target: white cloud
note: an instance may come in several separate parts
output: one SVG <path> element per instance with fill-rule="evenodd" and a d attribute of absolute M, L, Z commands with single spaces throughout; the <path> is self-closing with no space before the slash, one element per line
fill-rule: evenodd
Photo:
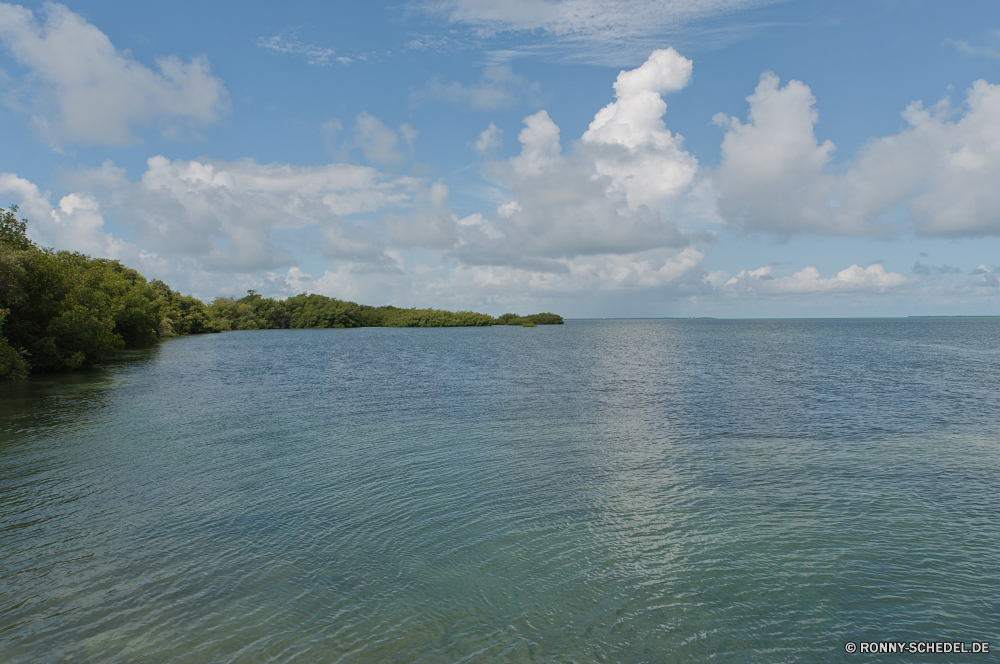
<path fill-rule="evenodd" d="M 336 52 L 333 48 L 322 47 L 309 43 L 304 43 L 299 39 L 296 30 L 287 30 L 279 34 L 269 38 L 262 37 L 258 39 L 258 46 L 273 52 L 300 56 L 305 59 L 308 64 L 319 66 L 331 66 L 335 62 L 346 65 L 353 61 L 349 57 L 335 57 Z"/>
<path fill-rule="evenodd" d="M 486 130 L 480 133 L 473 146 L 477 153 L 481 155 L 485 154 L 502 146 L 502 137 L 503 131 L 497 128 L 492 121 Z"/>
<path fill-rule="evenodd" d="M 499 206 L 494 226 L 503 239 L 489 239 L 468 233 L 457 251 L 462 260 L 472 264 L 512 266 L 565 272 L 568 268 L 559 260 L 589 255 L 631 254 L 650 249 L 670 247 L 678 251 L 692 243 L 692 237 L 680 231 L 672 216 L 684 197 L 692 194 L 698 161 L 680 147 L 681 139 L 666 128 L 661 117 L 667 108 L 658 91 L 683 87 L 691 75 L 691 62 L 670 49 L 654 52 L 646 64 L 631 72 L 620 72 L 616 86 L 618 100 L 598 112 L 587 131 L 569 154 L 563 154 L 559 128 L 544 110 L 527 117 L 519 137 L 521 153 L 505 161 L 487 163 L 487 172 L 506 187 L 512 198 Z"/>
<path fill-rule="evenodd" d="M 612 303 L 622 299 L 667 301 L 689 295 L 722 304 L 738 298 L 788 298 L 799 303 L 854 294 L 868 296 L 997 298 L 998 279 L 985 265 L 960 276 L 952 266 L 915 264 L 909 278 L 876 264 L 864 269 L 855 265 L 825 277 L 813 266 L 788 275 L 765 267 L 736 274 L 705 270 L 705 255 L 713 236 L 684 230 L 713 221 L 717 209 L 733 228 L 778 233 L 879 234 L 901 230 L 879 215 L 904 205 L 917 232 L 944 234 L 933 225 L 942 219 L 947 229 L 992 228 L 1000 205 L 989 185 L 1000 177 L 997 126 L 1000 92 L 985 82 L 976 82 L 960 114 L 941 103 L 929 112 L 915 103 L 905 113 L 911 127 L 897 135 L 872 142 L 836 174 L 831 168 L 834 145 L 817 141 L 815 101 L 808 86 L 794 81 L 782 87 L 775 76 L 766 73 L 750 100 L 750 115 L 745 121 L 719 117 L 726 130 L 720 168 L 704 172 L 664 121 L 667 106 L 662 95 L 683 88 L 691 80 L 693 64 L 671 48 L 655 51 L 643 65 L 618 74 L 612 99 L 577 140 L 569 140 L 545 110 L 527 116 L 518 137 L 520 152 L 507 160 L 487 160 L 483 169 L 497 193 L 488 210 L 455 215 L 446 183 L 395 175 L 376 167 L 338 163 L 312 167 L 242 161 L 150 159 L 138 182 L 110 163 L 69 175 L 72 192 L 56 198 L 16 174 L 0 174 L 0 192 L 20 201 L 34 238 L 42 243 L 119 258 L 146 274 L 198 295 L 237 294 L 251 288 L 277 294 L 311 291 L 368 302 L 516 310 L 549 308 L 545 302 L 582 302 L 594 295 Z M 393 128 L 364 112 L 356 117 L 339 152 L 356 151 L 378 167 L 398 167 L 412 156 L 417 133 L 408 124 Z M 484 156 L 501 145 L 501 130 L 492 123 L 470 145 Z M 330 120 L 319 129 L 332 151 L 345 132 L 339 120 Z"/>
<path fill-rule="evenodd" d="M 503 205 L 495 225 L 504 236 L 502 242 L 471 239 L 458 250 L 466 261 L 510 264 L 526 257 L 547 258 L 567 258 L 588 254 L 629 253 L 656 246 L 684 246 L 690 241 L 677 231 L 676 225 L 645 206 L 630 210 L 625 190 L 597 171 L 593 156 L 580 149 L 567 156 L 562 156 L 558 126 L 542 111 L 525 119 L 525 127 L 518 137 L 523 146 L 520 154 L 506 161 L 488 164 L 489 171 L 503 182 L 514 198 Z"/>
<path fill-rule="evenodd" d="M 655 50 L 643 65 L 633 70 L 620 72 L 616 81 L 613 85 L 617 97 L 621 98 L 650 93 L 661 93 L 677 91 L 685 87 L 689 82 L 693 69 L 692 61 L 682 56 L 673 48 Z"/>
<path fill-rule="evenodd" d="M 269 273 L 259 283 L 269 291 L 287 295 L 303 293 L 316 293 L 367 304 L 406 303 L 413 302 L 416 294 L 411 284 L 414 274 L 405 272 L 405 265 L 397 253 L 388 251 L 389 268 L 373 272 L 370 265 L 347 260 L 339 261 L 334 269 L 325 269 L 319 277 L 293 266 L 283 273 L 279 272 Z"/>
<path fill-rule="evenodd" d="M 292 250 L 298 247 L 297 254 L 315 254 L 383 269 L 395 264 L 386 257 L 397 237 L 370 219 L 369 214 L 413 208 L 422 214 L 426 200 L 433 198 L 424 181 L 410 177 L 389 177 L 374 168 L 344 164 L 309 167 L 257 163 L 252 160 L 228 162 L 214 160 L 172 161 L 158 155 L 147 160 L 147 169 L 137 183 L 129 181 L 124 171 L 109 162 L 100 168 L 82 170 L 70 176 L 76 190 L 52 206 L 49 193 L 15 174 L 0 174 L 0 191 L 19 201 L 34 239 L 45 245 L 122 259 L 148 276 L 162 278 L 182 289 L 209 289 L 205 295 L 219 294 L 217 289 L 229 285 L 247 286 L 265 270 L 286 269 L 299 263 Z M 109 232 L 105 219 L 112 220 L 129 240 Z"/>
<path fill-rule="evenodd" d="M 212 75 L 206 57 L 196 57 L 185 63 L 175 56 L 157 58 L 158 71 L 153 71 L 114 47 L 106 35 L 63 5 L 48 3 L 44 6 L 45 22 L 41 25 L 29 9 L 9 4 L 0 4 L 0 38 L 21 65 L 30 70 L 23 86 L 8 103 L 31 113 L 33 126 L 45 140 L 55 145 L 71 142 L 90 144 L 126 144 L 133 141 L 132 126 L 157 122 L 169 137 L 187 128 L 215 123 L 229 110 L 229 98 L 221 80 Z"/>
<path fill-rule="evenodd" d="M 396 248 L 410 249 L 418 247 L 436 249 L 447 249 L 453 247 L 458 240 L 459 223 L 457 219 L 448 206 L 449 187 L 437 181 L 428 189 L 418 192 L 407 214 L 387 214 L 381 220 L 381 226 L 390 245 Z"/>
<path fill-rule="evenodd" d="M 753 95 L 749 96 L 750 110 L 748 122 L 744 125 L 739 119 L 716 115 L 715 122 L 728 128 L 722 143 L 722 159 L 714 180 L 720 193 L 719 210 L 726 220 L 752 230 L 765 230 L 786 234 L 812 229 L 830 232 L 841 230 L 846 233 L 870 232 L 867 223 L 846 228 L 836 226 L 836 220 L 828 218 L 829 206 L 825 205 L 831 180 L 823 173 L 835 147 L 829 140 L 819 146 L 812 130 L 818 116 L 813 107 L 815 100 L 808 86 L 793 80 L 780 89 L 778 77 L 765 72 Z"/>
<path fill-rule="evenodd" d="M 562 270 L 499 265 L 460 265 L 451 271 L 448 282 L 450 288 L 471 290 L 483 297 L 507 294 L 529 294 L 536 297 L 551 297 L 559 295 L 613 291 L 625 289 L 640 290 L 677 286 L 687 281 L 696 286 L 701 282 L 704 254 L 693 247 L 688 247 L 680 251 L 658 250 L 628 255 L 583 256 L 561 261 Z"/>
<path fill-rule="evenodd" d="M 994 29 L 989 31 L 991 45 L 981 46 L 973 45 L 964 40 L 945 40 L 945 45 L 951 45 L 961 52 L 968 55 L 984 57 L 1000 60 L 1000 49 L 997 47 L 1000 42 L 1000 30 Z"/>
<path fill-rule="evenodd" d="M 405 43 L 404 46 L 409 49 L 414 50 L 437 49 L 446 46 L 453 45 L 453 39 L 447 35 L 427 34 L 412 35 L 418 37 Z"/>
<path fill-rule="evenodd" d="M 440 77 L 432 78 L 423 89 L 415 92 L 411 96 L 411 103 L 418 104 L 428 99 L 436 99 L 468 106 L 475 109 L 493 109 L 510 107 L 518 104 L 524 95 L 537 95 L 539 88 L 538 83 L 530 84 L 524 77 L 514 74 L 511 68 L 505 65 L 486 66 L 478 84 L 466 86 L 458 82 L 445 83 Z"/>
<path fill-rule="evenodd" d="M 522 209 L 517 201 L 509 201 L 498 206 L 497 211 L 500 217 L 507 218 L 514 214 L 514 213 L 522 211 Z"/>
<path fill-rule="evenodd" d="M 56 206 L 52 205 L 50 192 L 41 192 L 35 184 L 12 173 L 1 173 L 0 178 L 0 192 L 18 199 L 21 214 L 29 219 L 28 234 L 35 242 L 47 246 L 57 244 L 67 248 L 71 247 L 75 250 L 112 257 L 120 257 L 127 245 L 105 233 L 98 203 L 94 197 L 86 194 L 71 193 L 63 197 Z"/>
<path fill-rule="evenodd" d="M 52 205 L 50 194 L 15 174 L 0 174 L 0 192 L 19 202 L 33 238 L 42 244 L 123 260 L 151 278 L 161 278 L 177 288 L 204 296 L 235 293 L 260 285 L 285 294 L 307 290 L 330 293 L 335 285 L 353 284 L 348 292 L 368 293 L 373 297 L 390 297 L 393 293 L 412 294 L 404 277 L 420 267 L 405 271 L 400 250 L 449 250 L 459 242 L 460 229 L 471 229 L 490 238 L 498 236 L 488 220 L 477 214 L 459 220 L 448 207 L 448 186 L 410 177 L 392 177 L 370 167 L 341 164 L 313 167 L 257 163 L 253 161 L 173 160 L 158 155 L 147 160 L 147 168 L 137 183 L 129 180 L 124 171 L 107 161 L 101 168 L 81 170 L 69 177 L 76 190 Z M 298 265 L 304 257 L 312 260 L 321 257 L 334 264 L 315 280 Z"/>
<path fill-rule="evenodd" d="M 531 0 L 440 0 L 421 3 L 426 10 L 445 14 L 451 21 L 479 26 L 498 31 L 530 31 L 541 30 L 560 36 L 601 36 L 608 39 L 630 34 L 642 35 L 668 30 L 693 19 L 715 16 L 770 3 L 762 0 L 678 0 L 667 2 L 660 0 L 554 0 L 539 2 Z"/>
<path fill-rule="evenodd" d="M 631 210 L 636 210 L 643 204 L 655 208 L 690 187 L 697 169 L 697 159 L 681 149 L 681 139 L 668 131 L 662 119 L 667 107 L 659 92 L 679 90 L 688 83 L 692 70 L 692 62 L 671 49 L 655 51 L 641 67 L 620 73 L 614 86 L 618 99 L 599 112 L 581 140 L 596 150 L 595 165 L 598 173 L 610 176 L 616 188 L 625 192 Z"/>
<path fill-rule="evenodd" d="M 772 268 L 768 266 L 749 271 L 743 270 L 725 283 L 721 290 L 725 292 L 764 295 L 794 295 L 828 293 L 882 293 L 893 290 L 912 284 L 915 281 L 895 272 L 886 272 L 882 264 L 875 264 L 863 269 L 857 265 L 853 265 L 828 278 L 823 278 L 815 267 L 807 267 L 787 277 L 776 277 L 772 275 Z"/>
<path fill-rule="evenodd" d="M 150 278 L 161 277 L 171 279 L 175 284 L 183 274 L 189 282 L 199 267 L 185 258 L 166 259 L 112 234 L 105 227 L 100 201 L 90 194 L 71 193 L 64 196 L 53 207 L 50 192 L 42 192 L 31 182 L 12 173 L 0 173 L 0 193 L 18 200 L 19 214 L 29 220 L 27 232 L 29 237 L 38 244 L 119 260 Z"/>
<path fill-rule="evenodd" d="M 444 0 L 412 0 L 411 5 L 440 16 L 451 22 L 471 26 L 481 37 L 506 32 L 545 36 L 554 46 L 575 51 L 575 57 L 591 61 L 618 60 L 617 56 L 608 57 L 608 52 L 617 53 L 646 50 L 651 42 L 662 39 L 665 34 L 677 33 L 681 28 L 699 20 L 716 18 L 776 2 L 781 0 Z"/>
<path fill-rule="evenodd" d="M 537 175 L 557 164 L 562 150 L 560 139 L 560 129 L 551 119 L 546 111 L 542 110 L 530 116 L 525 117 L 523 121 L 524 127 L 517 137 L 522 146 L 521 154 L 510 159 L 510 163 L 516 172 L 526 175 Z"/>
<path fill-rule="evenodd" d="M 732 225 L 743 230 L 772 232 L 785 237 L 801 232 L 837 235 L 894 234 L 905 229 L 896 218 L 899 210 L 918 235 L 954 237 L 1000 235 L 1000 131 L 1000 87 L 979 80 L 968 91 L 963 114 L 953 110 L 945 99 L 929 111 L 919 102 L 912 103 L 902 115 L 910 126 L 898 134 L 869 142 L 839 176 L 829 168 L 835 146 L 829 141 L 819 144 L 814 131 L 817 116 L 811 91 L 802 82 L 790 81 L 783 89 L 773 74 L 765 73 L 750 101 L 750 114 L 747 123 L 717 114 L 716 122 L 728 128 L 722 146 L 722 160 L 714 178 L 719 194 L 719 212 Z"/>
<path fill-rule="evenodd" d="M 384 244 L 363 221 L 347 223 L 342 216 L 381 211 L 393 207 L 409 205 L 421 182 L 412 178 L 388 178 L 373 168 L 340 164 L 315 167 L 299 167 L 277 164 L 261 165 L 251 160 L 236 162 L 202 161 L 170 161 L 161 156 L 148 159 L 148 169 L 136 187 L 123 182 L 115 202 L 123 222 L 147 244 L 185 255 L 199 256 L 206 266 L 216 269 L 233 269 L 247 272 L 293 264 L 295 259 L 273 239 L 274 231 L 315 228 L 324 241 L 322 251 L 329 256 L 379 260 Z"/>
<path fill-rule="evenodd" d="M 617 168 L 624 173 L 631 153 L 638 161 L 670 154 L 689 162 L 657 117 L 636 125 L 633 133 L 620 128 L 606 135 L 597 130 L 564 156 L 558 127 L 544 111 L 525 118 L 520 155 L 491 164 L 517 199 L 506 202 L 495 220 L 477 212 L 460 219 L 449 208 L 447 185 L 388 175 L 374 168 L 340 163 L 314 167 L 203 159 L 189 161 L 152 157 L 138 182 L 129 181 L 124 171 L 110 163 L 70 175 L 75 190 L 53 207 L 34 185 L 11 174 L 4 179 L 6 189 L 22 199 L 38 233 L 47 233 L 46 243 L 126 259 L 150 277 L 163 278 L 176 287 L 205 296 L 261 287 L 284 293 L 312 290 L 342 296 L 365 295 L 371 301 L 425 301 L 432 296 L 442 302 L 527 301 L 550 294 L 652 288 L 705 288 L 701 281 L 703 253 L 669 220 L 645 203 L 630 204 L 630 196 L 669 208 L 671 195 L 656 188 L 644 194 L 642 181 L 600 173 L 597 162 L 615 150 Z M 395 161 L 416 133 L 404 126 L 395 132 L 368 114 L 360 115 L 354 129 L 354 143 L 373 161 Z M 333 263 L 316 279 L 300 267 L 301 256 L 319 253 Z M 623 117 L 630 100 L 649 91 L 619 97 L 607 123 Z M 505 283 L 544 289 L 538 293 L 505 294 L 494 289 Z M 399 251 L 429 252 L 424 259 L 408 266 Z M 495 125 L 483 137 L 484 147 L 499 140 Z M 323 129 L 330 136 L 339 132 L 339 123 L 330 122 Z M 471 282 L 486 284 L 481 294 L 466 290 Z M 108 232 L 108 226 L 119 229 L 128 242 Z"/>
<path fill-rule="evenodd" d="M 377 118 L 363 111 L 356 118 L 353 134 L 353 143 L 346 148 L 357 148 L 361 150 L 368 161 L 376 166 L 398 166 L 413 155 L 413 142 L 417 136 L 416 130 L 406 124 L 400 126 L 398 132 L 386 126 Z"/>

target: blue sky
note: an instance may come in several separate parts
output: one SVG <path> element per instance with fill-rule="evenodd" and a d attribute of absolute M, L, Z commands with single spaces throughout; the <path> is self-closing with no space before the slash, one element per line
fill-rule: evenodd
<path fill-rule="evenodd" d="M 202 299 L 254 290 L 280 297 L 306 291 L 372 303 L 502 312 L 556 311 L 568 316 L 840 316 L 1000 314 L 1000 21 L 996 2 L 837 2 L 729 0 L 499 2 L 492 0 L 405 1 L 393 3 L 146 3 L 92 2 L 0 4 L 0 118 L 5 146 L 0 156 L 0 205 L 18 204 L 38 243 L 115 258 Z"/>

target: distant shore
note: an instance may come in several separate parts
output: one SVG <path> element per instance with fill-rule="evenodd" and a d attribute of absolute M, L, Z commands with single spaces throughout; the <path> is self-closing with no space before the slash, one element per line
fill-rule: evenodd
<path fill-rule="evenodd" d="M 511 312 L 498 317 L 476 312 L 364 305 L 316 294 L 305 293 L 284 299 L 266 298 L 252 290 L 240 299 L 218 297 L 209 305 L 191 295 L 183 296 L 159 280 L 148 281 L 143 275 L 115 260 L 91 257 L 84 254 L 36 246 L 26 235 L 28 220 L 16 218 L 16 205 L 7 210 L 0 209 L 0 378 L 24 378 L 32 373 L 68 371 L 88 366 L 121 350 L 148 346 L 170 337 L 235 330 L 385 327 L 445 327 L 515 325 L 527 327 L 563 324 L 562 316 L 549 312 L 522 316 Z"/>

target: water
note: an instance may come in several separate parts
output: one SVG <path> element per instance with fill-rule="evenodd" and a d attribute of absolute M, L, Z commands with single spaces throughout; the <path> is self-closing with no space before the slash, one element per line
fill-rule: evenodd
<path fill-rule="evenodd" d="M 990 640 L 997 651 L 1000 608 L 1000 449 L 1000 320 L 572 321 L 556 328 L 386 329 L 238 332 L 173 340 L 91 372 L 0 385 L 0 660 L 7 662 L 700 662 L 805 662 L 871 659 L 843 651 L 846 641 Z M 983 656 L 894 655 L 894 661 L 985 661 Z"/>

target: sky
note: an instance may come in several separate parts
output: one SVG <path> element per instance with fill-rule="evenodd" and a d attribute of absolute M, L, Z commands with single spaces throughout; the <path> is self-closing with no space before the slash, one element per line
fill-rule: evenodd
<path fill-rule="evenodd" d="M 523 314 L 549 310 L 570 317 L 825 317 L 1000 314 L 1000 3 L 994 1 L 618 0 L 396 0 L 392 2 L 130 2 L 0 3 L 0 206 L 17 205 L 37 244 L 112 258 L 203 300 L 255 291 L 274 298 L 309 292 L 365 303 Z"/>

